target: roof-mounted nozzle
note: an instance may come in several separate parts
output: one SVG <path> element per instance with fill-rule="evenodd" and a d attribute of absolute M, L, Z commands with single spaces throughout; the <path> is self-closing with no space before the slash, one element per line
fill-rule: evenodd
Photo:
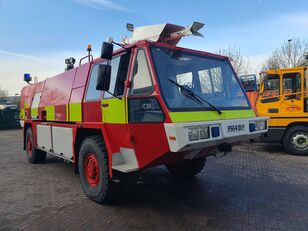
<path fill-rule="evenodd" d="M 128 23 L 126 26 L 127 30 L 133 33 L 132 37 L 128 39 L 127 38 L 123 39 L 125 44 L 130 44 L 139 41 L 143 40 L 147 40 L 155 42 L 160 42 L 175 45 L 179 42 L 182 37 L 193 35 L 193 36 L 197 36 L 204 37 L 199 31 L 205 24 L 198 22 L 194 22 L 193 24 L 187 27 L 171 24 L 167 23 L 167 24 L 154 25 L 150 26 L 138 27 L 134 28 L 133 24 Z"/>

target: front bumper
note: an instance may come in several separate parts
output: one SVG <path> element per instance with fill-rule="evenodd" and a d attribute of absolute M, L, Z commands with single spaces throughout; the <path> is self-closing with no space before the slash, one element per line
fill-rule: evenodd
<path fill-rule="evenodd" d="M 164 125 L 167 138 L 169 146 L 171 152 L 175 152 L 198 149 L 209 147 L 214 147 L 226 143 L 234 143 L 246 140 L 253 139 L 267 132 L 267 127 L 262 130 L 257 130 L 253 131 L 251 124 L 261 121 L 268 121 L 269 117 L 257 117 L 253 118 L 236 119 L 228 120 L 206 121 L 197 122 L 181 123 L 165 123 Z M 209 128 L 209 137 L 205 139 L 189 140 L 188 133 L 188 129 L 194 127 L 199 127 L 197 126 L 203 127 L 205 126 Z M 215 137 L 212 129 L 215 127 Z M 219 130 L 219 134 L 217 134 L 217 130 Z"/>

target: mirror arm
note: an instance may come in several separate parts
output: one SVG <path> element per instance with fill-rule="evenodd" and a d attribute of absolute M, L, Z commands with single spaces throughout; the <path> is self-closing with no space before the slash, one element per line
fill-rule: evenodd
<path fill-rule="evenodd" d="M 132 49 L 130 48 L 125 48 L 125 46 L 119 43 L 112 41 L 111 43 L 116 45 L 122 48 L 126 51 L 128 51 Z"/>

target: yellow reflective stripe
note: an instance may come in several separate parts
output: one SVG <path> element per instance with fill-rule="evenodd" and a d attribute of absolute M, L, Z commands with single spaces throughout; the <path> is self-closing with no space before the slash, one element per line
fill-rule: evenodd
<path fill-rule="evenodd" d="M 69 121 L 74 122 L 81 122 L 82 120 L 82 110 L 81 103 L 73 103 L 69 104 Z"/>
<path fill-rule="evenodd" d="M 31 108 L 31 117 L 36 119 L 38 116 L 38 108 Z"/>
<path fill-rule="evenodd" d="M 104 99 L 102 100 L 102 104 L 108 104 L 108 106 L 106 107 L 102 107 L 102 114 L 103 122 L 105 123 L 122 124 L 126 124 L 127 122 L 126 111 L 125 113 L 126 105 L 126 99 L 124 98 L 120 99 L 114 98 L 110 98 L 112 99 Z"/>
<path fill-rule="evenodd" d="M 49 106 L 46 106 L 45 108 L 47 121 L 54 121 L 55 119 L 55 106 L 51 106 L 53 105 Z"/>
<path fill-rule="evenodd" d="M 20 112 L 20 119 L 23 120 L 24 118 L 25 113 L 25 109 L 23 107 Z"/>
<path fill-rule="evenodd" d="M 215 111 L 205 111 L 185 112 L 170 112 L 169 115 L 173 123 L 174 122 L 184 122 L 205 121 L 217 120 L 226 119 L 231 119 L 248 118 L 255 117 L 255 114 L 253 110 L 225 110 L 227 111 L 223 111 L 222 115 L 217 115 L 219 114 Z"/>

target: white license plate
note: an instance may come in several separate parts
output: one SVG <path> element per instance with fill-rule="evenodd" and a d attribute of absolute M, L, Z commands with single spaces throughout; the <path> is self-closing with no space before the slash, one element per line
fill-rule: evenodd
<path fill-rule="evenodd" d="M 245 124 L 237 124 L 235 125 L 228 125 L 227 128 L 227 132 L 230 133 L 238 133 L 244 131 L 245 127 Z"/>

